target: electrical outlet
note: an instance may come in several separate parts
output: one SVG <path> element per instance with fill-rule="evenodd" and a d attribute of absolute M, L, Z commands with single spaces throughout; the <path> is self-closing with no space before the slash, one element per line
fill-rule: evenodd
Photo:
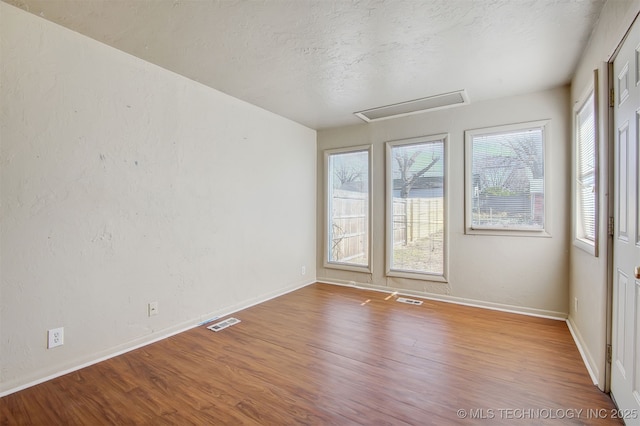
<path fill-rule="evenodd" d="M 574 297 L 574 312 L 578 313 L 578 298 L 576 297 Z"/>
<path fill-rule="evenodd" d="M 158 307 L 158 302 L 151 302 L 149 303 L 148 304 L 148 315 L 149 317 L 153 316 L 158 315 L 159 312 Z"/>
<path fill-rule="evenodd" d="M 301 268 L 301 275 L 306 275 L 306 266 L 303 265 Z"/>
<path fill-rule="evenodd" d="M 48 343 L 47 348 L 50 349 L 59 346 L 63 345 L 64 341 L 64 327 L 57 328 L 48 330 Z"/>

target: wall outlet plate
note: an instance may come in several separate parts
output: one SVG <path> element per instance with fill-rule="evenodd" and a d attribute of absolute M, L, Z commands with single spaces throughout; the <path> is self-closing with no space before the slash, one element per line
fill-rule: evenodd
<path fill-rule="evenodd" d="M 50 349 L 64 344 L 64 327 L 57 328 L 48 330 L 48 343 L 47 348 Z"/>
<path fill-rule="evenodd" d="M 153 316 L 158 315 L 159 311 L 158 302 L 152 302 L 148 303 L 148 315 L 149 317 Z"/>

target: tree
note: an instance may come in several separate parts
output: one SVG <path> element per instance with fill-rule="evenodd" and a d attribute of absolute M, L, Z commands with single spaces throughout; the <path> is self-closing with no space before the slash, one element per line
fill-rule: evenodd
<path fill-rule="evenodd" d="M 418 150 L 411 152 L 406 149 L 399 149 L 395 151 L 395 159 L 399 167 L 401 187 L 400 194 L 401 198 L 407 198 L 411 189 L 418 179 L 424 175 L 428 171 L 439 161 L 440 157 L 438 156 L 432 155 L 432 160 L 424 167 L 412 173 L 411 170 L 416 160 L 424 151 Z"/>
<path fill-rule="evenodd" d="M 351 164 L 349 165 L 343 163 L 340 167 L 336 167 L 334 170 L 335 177 L 339 180 L 340 184 L 339 186 L 340 188 L 347 184 L 352 182 L 361 181 L 363 172 Z"/>
<path fill-rule="evenodd" d="M 342 154 L 338 156 L 332 156 L 332 162 L 331 169 L 333 173 L 333 185 L 335 189 L 343 189 L 361 192 L 366 189 L 368 176 L 367 174 L 368 162 L 368 153 L 364 152 L 356 152 L 352 153 Z"/>
<path fill-rule="evenodd" d="M 502 148 L 500 152 L 492 151 L 474 154 L 474 168 L 479 171 L 479 181 L 483 192 L 492 192 L 496 195 L 507 192 L 516 193 L 528 193 L 531 179 L 543 179 L 544 169 L 541 139 L 527 133 L 514 133 L 501 140 L 495 140 Z"/>
<path fill-rule="evenodd" d="M 531 171 L 533 179 L 542 179 L 544 174 L 543 158 L 542 151 L 542 144 L 541 139 L 537 138 L 525 133 L 526 134 L 513 134 L 502 144 L 508 147 L 513 151 L 515 158 L 521 165 L 527 167 Z"/>

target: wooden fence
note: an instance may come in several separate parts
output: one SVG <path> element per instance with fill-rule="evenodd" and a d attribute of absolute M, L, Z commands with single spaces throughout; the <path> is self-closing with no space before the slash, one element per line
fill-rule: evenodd
<path fill-rule="evenodd" d="M 432 238 L 433 235 L 444 230 L 444 221 L 443 198 L 394 198 L 393 203 L 393 238 L 394 246 L 402 245 L 406 245 L 425 238 Z"/>
<path fill-rule="evenodd" d="M 366 193 L 340 190 L 334 190 L 331 208 L 333 217 L 331 235 L 332 235 L 331 248 L 331 260 L 338 262 L 347 262 L 366 265 L 368 261 L 367 257 L 368 253 L 367 249 L 368 245 L 368 202 Z"/>
<path fill-rule="evenodd" d="M 331 205 L 333 221 L 332 222 L 331 261 L 361 264 L 367 264 L 368 230 L 368 205 L 367 194 L 349 191 L 335 190 Z M 406 245 L 424 238 L 433 238 L 433 235 L 444 230 L 444 221 L 443 198 L 393 198 L 393 238 L 394 246 Z"/>

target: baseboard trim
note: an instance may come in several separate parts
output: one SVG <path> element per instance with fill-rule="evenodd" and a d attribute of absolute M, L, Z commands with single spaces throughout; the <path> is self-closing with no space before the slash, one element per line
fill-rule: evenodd
<path fill-rule="evenodd" d="M 446 295 L 422 292 L 376 285 L 365 283 L 358 283 L 351 281 L 322 278 L 318 278 L 318 282 L 327 284 L 352 287 L 388 293 L 398 293 L 396 294 L 421 298 L 427 300 L 431 300 L 499 311 L 562 321 L 566 321 L 567 317 L 567 313 L 524 307 L 516 306 L 465 298 Z"/>
<path fill-rule="evenodd" d="M 9 389 L 0 391 L 0 398 L 73 372 L 157 342 L 223 317 L 251 307 L 299 289 L 315 283 L 316 279 L 309 282 L 297 283 L 279 290 L 272 292 L 235 304 L 188 321 L 131 341 L 121 345 L 79 359 L 72 365 L 62 367 L 63 369 L 42 377 L 27 379 L 26 383 L 11 385 Z"/>
<path fill-rule="evenodd" d="M 593 384 L 602 390 L 599 384 L 598 378 L 599 376 L 599 370 L 594 360 L 583 341 L 582 337 L 573 321 L 570 316 L 566 321 L 567 325 L 578 350 L 581 356 L 587 370 L 592 380 Z"/>

